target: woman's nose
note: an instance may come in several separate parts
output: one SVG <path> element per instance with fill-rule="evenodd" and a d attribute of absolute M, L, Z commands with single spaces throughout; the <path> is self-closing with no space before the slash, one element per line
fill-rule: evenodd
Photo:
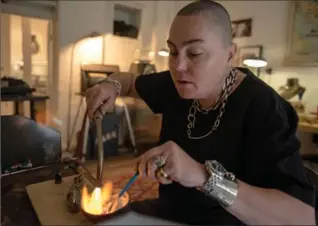
<path fill-rule="evenodd" d="M 180 71 L 178 72 L 186 71 L 187 69 L 187 63 L 186 59 L 185 59 L 181 57 L 177 57 L 175 60 L 174 65 L 175 70 Z"/>

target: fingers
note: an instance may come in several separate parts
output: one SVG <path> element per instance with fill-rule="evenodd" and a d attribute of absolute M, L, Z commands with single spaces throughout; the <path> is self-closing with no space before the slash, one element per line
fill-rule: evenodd
<path fill-rule="evenodd" d="M 100 96 L 100 92 L 99 88 L 95 86 L 87 90 L 85 93 L 87 108 L 88 117 L 91 119 L 92 119 L 98 107 L 100 106 L 101 102 L 100 100 L 99 102 Z"/>
<path fill-rule="evenodd" d="M 156 177 L 158 181 L 162 184 L 171 184 L 173 181 L 164 171 L 161 167 L 157 172 L 157 173 Z"/>
<path fill-rule="evenodd" d="M 165 177 L 169 177 L 173 179 L 174 177 L 174 165 L 172 161 L 170 160 L 169 159 L 163 167 L 162 170 L 163 175 L 161 176 Z"/>
<path fill-rule="evenodd" d="M 146 168 L 147 172 L 146 173 L 147 177 L 151 178 L 149 179 L 154 179 L 156 178 L 155 173 L 158 168 L 156 164 L 154 159 L 150 159 L 147 163 L 147 167 Z"/>
<path fill-rule="evenodd" d="M 161 145 L 156 147 L 155 147 L 146 152 L 143 156 L 142 154 L 142 159 L 141 157 L 142 162 L 147 162 L 152 158 L 156 156 L 163 156 L 161 155 L 165 152 L 164 151 Z M 167 159 L 163 159 L 164 162 Z"/>
<path fill-rule="evenodd" d="M 91 118 L 92 114 L 93 116 L 92 112 L 94 112 L 91 106 L 93 101 L 92 101 L 95 96 L 97 92 L 97 90 L 94 86 L 93 88 L 90 88 L 84 93 L 87 106 L 87 112 L 89 117 Z"/>
<path fill-rule="evenodd" d="M 114 103 L 117 96 L 117 93 L 115 93 L 110 85 L 111 84 L 105 84 L 101 85 L 101 84 L 93 87 L 89 89 L 85 92 L 87 106 L 87 110 L 89 118 L 92 119 L 99 116 L 99 117 L 103 116 L 106 111 L 113 106 Z"/>
<path fill-rule="evenodd" d="M 107 110 L 111 108 L 113 105 L 115 101 L 116 97 L 115 96 L 111 96 L 103 102 L 100 107 L 100 110 L 97 112 L 100 112 L 103 116 L 107 111 Z"/>
<path fill-rule="evenodd" d="M 163 152 L 161 146 L 159 146 L 152 149 L 151 149 L 141 156 L 137 162 L 137 168 L 141 176 L 148 177 L 146 176 L 152 177 L 150 176 L 154 175 L 155 170 L 158 168 L 155 157 L 161 156 L 161 155 Z M 162 159 L 163 163 L 165 160 L 166 159 Z"/>
<path fill-rule="evenodd" d="M 89 108 L 91 115 L 90 113 L 90 118 L 93 118 L 97 116 L 97 115 L 102 116 L 103 116 L 103 112 L 101 112 L 101 106 L 107 104 L 109 98 L 108 96 L 105 103 L 103 99 L 103 96 L 105 95 L 100 95 L 99 93 L 95 95 L 95 96 L 91 101 L 90 106 L 88 106 L 88 110 Z"/>
<path fill-rule="evenodd" d="M 172 183 L 172 179 L 169 174 L 173 175 L 173 166 L 172 159 L 168 157 L 170 156 L 170 152 L 164 149 L 164 146 L 160 146 L 152 149 L 147 152 L 142 156 L 140 158 L 137 162 L 137 164 L 138 170 L 141 176 L 150 178 L 151 179 L 157 179 L 160 183 L 164 184 L 168 184 Z"/>
<path fill-rule="evenodd" d="M 160 156 L 155 156 L 150 159 L 147 163 L 147 177 L 151 178 L 152 179 L 156 179 L 156 172 L 157 172 L 159 168 L 163 167 L 163 166 L 165 163 L 165 161 L 161 154 Z"/>
<path fill-rule="evenodd" d="M 173 164 L 171 159 L 168 159 L 164 166 L 157 171 L 156 176 L 160 183 L 163 184 L 171 184 L 174 179 L 174 169 Z"/>
<path fill-rule="evenodd" d="M 147 162 L 143 161 L 140 161 L 138 165 L 138 169 L 139 175 L 143 177 L 147 177 Z"/>

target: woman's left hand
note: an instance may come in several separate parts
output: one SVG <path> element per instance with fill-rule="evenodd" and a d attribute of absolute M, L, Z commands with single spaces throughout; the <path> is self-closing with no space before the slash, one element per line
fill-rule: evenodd
<path fill-rule="evenodd" d="M 174 142 L 170 141 L 152 149 L 151 149 L 141 156 L 137 162 L 140 175 L 152 178 L 156 178 L 162 183 L 166 183 L 168 179 L 161 176 L 157 177 L 156 174 L 158 167 L 155 162 L 155 159 L 161 156 L 164 163 L 163 170 L 164 174 L 168 175 L 170 179 L 181 184 L 182 185 L 188 187 L 193 187 L 202 186 L 208 177 L 207 172 L 203 164 L 198 162 L 193 159 Z"/>

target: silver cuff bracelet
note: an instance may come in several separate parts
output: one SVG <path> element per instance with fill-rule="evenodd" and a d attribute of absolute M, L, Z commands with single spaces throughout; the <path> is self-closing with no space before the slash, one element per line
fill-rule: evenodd
<path fill-rule="evenodd" d="M 206 195 L 216 200 L 220 203 L 220 205 L 224 207 L 228 207 L 232 205 L 234 202 L 237 196 L 238 192 L 238 185 L 234 175 L 231 173 L 226 171 L 221 164 L 216 161 L 206 161 L 205 165 L 210 175 L 209 179 L 205 182 L 201 189 Z"/>

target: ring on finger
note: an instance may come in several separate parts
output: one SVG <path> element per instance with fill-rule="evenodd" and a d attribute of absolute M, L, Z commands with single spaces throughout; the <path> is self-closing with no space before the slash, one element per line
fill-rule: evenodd
<path fill-rule="evenodd" d="M 164 158 L 161 156 L 157 156 L 154 158 L 154 162 L 157 168 L 161 168 L 165 163 Z"/>
<path fill-rule="evenodd" d="M 166 184 L 171 184 L 172 182 L 171 178 L 170 177 L 167 173 L 164 172 L 162 168 L 158 169 L 158 170 L 156 174 L 157 179 L 161 182 L 159 183 Z"/>
<path fill-rule="evenodd" d="M 164 177 L 165 178 L 169 178 L 169 175 L 168 174 L 164 172 L 163 168 L 160 168 L 159 171 L 160 176 Z"/>

